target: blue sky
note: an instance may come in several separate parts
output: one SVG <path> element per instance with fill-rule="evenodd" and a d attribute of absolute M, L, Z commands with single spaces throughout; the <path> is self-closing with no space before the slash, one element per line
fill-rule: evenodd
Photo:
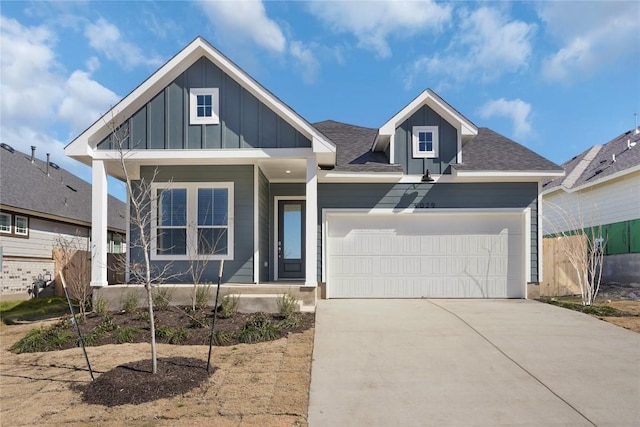
<path fill-rule="evenodd" d="M 63 147 L 199 34 L 311 123 L 328 119 L 378 128 L 428 86 L 478 126 L 490 127 L 560 164 L 595 144 L 603 143 L 634 127 L 634 113 L 640 113 L 640 2 L 417 2 L 300 2 L 207 2 L 195 1 L 127 2 L 105 1 L 1 2 L 0 140 L 26 153 L 36 144 L 39 159 L 52 152 L 52 160 L 89 181 L 90 169 L 64 156 Z M 123 197 L 118 185 L 110 185 L 111 193 Z"/>

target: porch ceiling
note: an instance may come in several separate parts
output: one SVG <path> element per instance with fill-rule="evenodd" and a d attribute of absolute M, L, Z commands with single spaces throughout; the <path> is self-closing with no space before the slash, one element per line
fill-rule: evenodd
<path fill-rule="evenodd" d="M 306 159 L 270 159 L 259 161 L 259 166 L 269 181 L 299 181 L 304 182 L 306 179 Z"/>

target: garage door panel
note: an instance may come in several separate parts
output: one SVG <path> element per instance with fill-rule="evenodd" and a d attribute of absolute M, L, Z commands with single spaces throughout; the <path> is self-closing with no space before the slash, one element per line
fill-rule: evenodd
<path fill-rule="evenodd" d="M 374 215 L 331 215 L 327 221 L 326 252 L 327 284 L 329 297 L 431 297 L 435 298 L 466 297 L 474 298 L 501 297 L 523 297 L 523 239 L 521 214 L 476 215 Z"/>

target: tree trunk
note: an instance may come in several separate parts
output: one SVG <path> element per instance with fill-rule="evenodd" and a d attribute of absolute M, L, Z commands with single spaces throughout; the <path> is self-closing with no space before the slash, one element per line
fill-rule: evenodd
<path fill-rule="evenodd" d="M 156 350 L 155 327 L 154 312 L 153 307 L 152 292 L 151 285 L 145 286 L 147 294 L 147 298 L 150 327 L 151 341 L 151 347 L 152 369 L 152 373 L 155 374 L 157 373 L 157 355 Z"/>

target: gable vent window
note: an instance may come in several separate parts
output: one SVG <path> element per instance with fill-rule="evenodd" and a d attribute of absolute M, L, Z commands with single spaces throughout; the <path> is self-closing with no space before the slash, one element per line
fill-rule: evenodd
<path fill-rule="evenodd" d="M 190 124 L 219 124 L 219 92 L 218 88 L 192 88 L 190 91 Z"/>
<path fill-rule="evenodd" d="M 438 126 L 414 126 L 412 130 L 412 138 L 413 158 L 438 158 L 438 147 L 439 143 L 438 136 Z"/>

